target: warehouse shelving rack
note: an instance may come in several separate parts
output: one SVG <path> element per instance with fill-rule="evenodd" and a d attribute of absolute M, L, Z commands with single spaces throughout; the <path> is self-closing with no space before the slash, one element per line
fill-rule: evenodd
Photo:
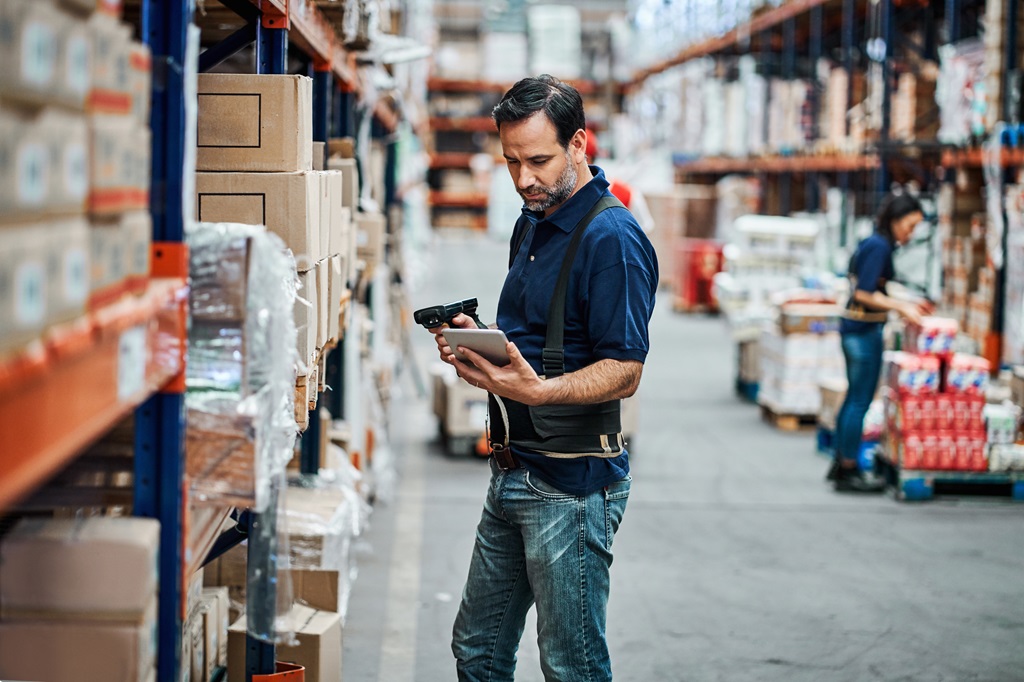
<path fill-rule="evenodd" d="M 204 563 L 189 543 L 188 492 L 185 477 L 185 350 L 187 346 L 188 256 L 184 238 L 188 149 L 186 86 L 198 48 L 189 41 L 196 9 L 194 0 L 138 0 L 126 4 L 153 56 L 151 120 L 152 142 L 150 210 L 154 227 L 150 277 L 144 291 L 89 312 L 84 318 L 50 329 L 40 341 L 0 362 L 0 489 L 0 512 L 11 509 L 134 411 L 134 471 L 132 495 L 134 514 L 160 520 L 158 646 L 158 682 L 179 682 L 182 668 L 180 657 L 187 567 Z M 245 24 L 197 58 L 203 71 L 254 43 L 259 73 L 286 73 L 289 42 L 308 57 L 314 81 L 314 135 L 325 142 L 332 127 L 338 136 L 352 131 L 359 88 L 355 57 L 345 50 L 332 27 L 313 3 L 295 12 L 286 0 L 226 0 L 221 4 L 246 19 Z M 250 640 L 246 679 L 276 679 L 273 645 Z M 275 523 L 272 504 L 268 515 L 240 514 L 241 531 Z M 372 112 L 382 129 L 393 130 L 398 121 L 395 112 L 381 104 Z M 256 595 L 272 603 L 274 581 L 268 579 L 252 582 Z M 237 530 L 212 543 L 220 553 L 247 536 Z M 313 471 L 308 446 L 303 448 L 302 470 Z M 314 454 L 319 443 L 309 442 Z"/>
<path fill-rule="evenodd" d="M 886 0 L 870 3 L 860 0 L 794 0 L 759 14 L 721 36 L 712 37 L 685 47 L 673 56 L 637 73 L 628 89 L 634 92 L 647 78 L 697 58 L 735 55 L 755 49 L 765 55 L 776 74 L 786 79 L 795 77 L 797 64 L 805 58 L 811 66 L 829 50 L 839 54 L 839 63 L 849 74 L 864 68 L 872 58 L 882 69 L 882 124 L 878 140 L 852 154 L 818 154 L 797 153 L 787 157 L 717 158 L 675 158 L 677 176 L 707 182 L 727 173 L 756 173 L 765 187 L 769 180 L 778 182 L 778 211 L 784 214 L 791 212 L 794 204 L 790 189 L 795 175 L 803 177 L 805 193 L 804 209 L 819 210 L 818 175 L 831 174 L 845 193 L 858 186 L 871 200 L 865 208 L 873 210 L 894 179 L 935 186 L 940 166 L 980 166 L 980 150 L 958 150 L 930 141 L 904 143 L 891 140 L 889 121 L 896 66 L 910 63 L 897 50 L 934 60 L 939 40 L 937 14 L 947 16 L 945 40 L 954 42 L 978 30 L 977 0 L 926 0 L 922 2 Z M 1007 20 L 1004 46 L 1008 60 L 1016 49 L 1015 23 Z M 909 39 L 904 30 L 908 23 L 915 23 L 922 29 L 923 39 L 919 44 Z M 1008 98 L 1010 72 L 1004 70 L 1004 93 Z M 812 99 L 812 116 L 817 117 L 820 96 Z M 850 78 L 848 100 L 852 100 L 854 80 Z M 1015 3 L 1009 3 L 1009 12 L 1019 11 Z M 1012 150 L 1006 157 L 1012 162 L 1017 152 Z M 881 53 L 866 49 L 869 41 L 873 47 Z"/>

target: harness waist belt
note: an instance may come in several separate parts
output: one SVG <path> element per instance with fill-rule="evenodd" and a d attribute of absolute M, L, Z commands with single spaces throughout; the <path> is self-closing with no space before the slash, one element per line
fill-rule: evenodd
<path fill-rule="evenodd" d="M 490 442 L 492 450 L 499 451 L 511 445 L 557 458 L 574 458 L 587 456 L 616 457 L 622 453 L 625 444 L 621 431 L 621 401 L 615 400 L 590 405 L 558 405 L 530 406 L 508 399 L 489 395 L 488 405 L 491 428 Z"/>

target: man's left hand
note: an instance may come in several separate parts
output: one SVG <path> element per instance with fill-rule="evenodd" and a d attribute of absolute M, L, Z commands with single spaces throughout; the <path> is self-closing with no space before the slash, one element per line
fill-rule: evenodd
<path fill-rule="evenodd" d="M 453 355 L 448 359 L 456 369 L 458 375 L 471 384 L 496 395 L 529 405 L 540 404 L 545 382 L 541 379 L 522 355 L 514 343 L 508 342 L 507 351 L 510 360 L 509 364 L 502 366 L 495 365 L 479 354 L 461 345 L 458 350 L 471 362 L 460 361 Z"/>

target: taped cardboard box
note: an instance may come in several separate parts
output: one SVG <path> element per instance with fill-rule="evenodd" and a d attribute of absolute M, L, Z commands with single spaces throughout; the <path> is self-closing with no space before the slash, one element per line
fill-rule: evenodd
<path fill-rule="evenodd" d="M 330 283 L 330 259 L 321 261 L 316 264 L 316 302 L 317 306 L 316 315 L 317 322 L 316 347 L 318 351 L 325 348 L 329 339 Z"/>
<path fill-rule="evenodd" d="M 234 171 L 287 172 L 312 171 L 312 80 L 305 76 L 269 75 L 200 74 L 198 78 L 198 136 L 197 171 Z"/>
<path fill-rule="evenodd" d="M 335 340 L 340 339 L 342 330 L 340 325 L 341 307 L 342 297 L 347 290 L 343 283 L 342 266 L 342 259 L 340 255 L 333 255 L 328 260 L 329 282 L 327 316 L 327 335 L 329 340 Z"/>
<path fill-rule="evenodd" d="M 342 598 L 344 593 L 341 584 L 341 575 L 338 570 L 308 569 L 294 569 L 289 571 L 292 587 L 292 593 L 296 602 L 314 609 L 339 613 L 346 607 Z"/>
<path fill-rule="evenodd" d="M 293 253 L 299 271 L 310 270 L 320 258 L 319 233 L 320 208 L 319 203 L 320 177 L 312 172 L 299 173 L 196 173 L 198 219 L 203 222 L 227 222 L 266 226 L 268 230 L 280 236 Z"/>
<path fill-rule="evenodd" d="M 348 226 L 351 220 L 351 210 L 343 205 L 343 174 L 335 171 L 328 171 L 326 175 L 328 184 L 328 198 L 330 209 L 327 246 L 322 256 L 327 257 L 345 253 Z"/>
<path fill-rule="evenodd" d="M 0 96 L 33 104 L 58 104 L 81 108 L 85 99 L 81 82 L 68 81 L 75 78 L 83 55 L 88 65 L 88 41 L 83 54 L 84 27 L 81 21 L 70 16 L 51 3 L 37 0 L 5 0 L 0 6 L 0 64 L 5 65 L 0 71 Z"/>
<path fill-rule="evenodd" d="M 80 682 L 84 679 L 109 681 L 149 680 L 156 662 L 157 628 L 157 603 L 154 597 L 139 624 L 119 624 L 66 620 L 0 621 L 0 678 L 14 680 L 37 680 L 49 682 Z"/>
<path fill-rule="evenodd" d="M 366 270 L 370 273 L 376 265 L 383 262 L 386 233 L 386 218 L 380 213 L 359 213 L 356 218 L 357 234 L 357 257 L 364 261 Z"/>
<path fill-rule="evenodd" d="M 228 621 L 233 623 L 244 609 L 247 580 L 247 544 L 243 543 L 234 547 L 204 567 L 204 586 L 208 589 L 222 589 L 226 591 L 227 601 L 227 620 L 223 623 L 226 631 Z M 222 646 L 226 647 L 226 639 Z"/>
<path fill-rule="evenodd" d="M 302 287 L 298 293 L 299 299 L 295 304 L 295 323 L 297 335 L 297 351 L 299 360 L 306 365 L 311 365 L 315 360 L 319 328 L 318 313 L 318 289 L 317 270 L 313 269 L 298 274 Z"/>
<path fill-rule="evenodd" d="M 48 287 L 47 318 L 50 323 L 66 322 L 84 314 L 90 290 L 90 226 L 82 217 L 55 221 L 51 224 L 36 226 L 35 230 L 45 230 L 48 234 L 48 262 L 47 273 Z"/>
<path fill-rule="evenodd" d="M 96 216 L 115 216 L 130 210 L 147 210 L 150 180 L 150 151 L 151 136 L 148 128 L 139 123 L 130 115 L 112 115 L 105 114 L 89 117 L 89 212 Z"/>
<path fill-rule="evenodd" d="M 89 168 L 87 150 L 88 135 L 85 119 L 81 116 L 54 110 L 47 110 L 37 114 L 18 112 L 0 108 L 0 157 L 8 161 L 0 165 L 0 222 L 52 214 L 79 214 L 84 212 L 89 185 Z"/>
<path fill-rule="evenodd" d="M 91 48 L 91 85 L 88 100 L 88 108 L 90 112 L 96 113 L 124 115 L 131 114 L 133 109 L 132 94 L 131 56 L 132 52 L 131 28 L 114 17 L 104 13 L 96 13 L 89 18 L 88 29 L 92 39 Z"/>
<path fill-rule="evenodd" d="M 49 243 L 44 232 L 38 226 L 0 227 L 0 318 L 6 322 L 0 326 L 0 352 L 17 349 L 39 337 L 47 321 L 50 283 L 47 270 Z"/>
<path fill-rule="evenodd" d="M 116 290 L 124 283 L 127 277 L 129 248 L 121 222 L 99 222 L 93 221 L 90 225 L 89 233 L 90 245 L 90 295 L 95 298 Z"/>
<path fill-rule="evenodd" d="M 343 181 L 342 190 L 342 205 L 354 212 L 358 210 L 359 188 L 360 184 L 358 168 L 355 158 L 341 158 L 333 156 L 328 160 L 327 169 L 331 171 L 341 171 Z"/>
<path fill-rule="evenodd" d="M 57 614 L 65 618 L 104 618 L 138 622 L 144 615 L 157 589 L 159 530 L 159 522 L 153 519 L 135 518 L 94 517 L 82 519 L 52 519 L 26 518 L 19 522 L 0 545 L 0 613 L 5 620 L 28 614 Z"/>
<path fill-rule="evenodd" d="M 298 664 L 305 668 L 305 681 L 310 682 L 333 682 L 342 679 L 342 630 L 340 614 L 315 610 L 296 603 L 287 616 L 294 625 L 297 646 L 277 646 L 276 658 L 281 661 Z M 228 682 L 245 682 L 246 624 L 243 618 L 233 623 L 229 630 Z"/>
<path fill-rule="evenodd" d="M 207 636 L 208 652 L 214 652 L 214 666 L 225 666 L 227 662 L 227 633 L 230 622 L 230 612 L 229 587 L 205 587 L 203 591 L 203 604 L 211 610 L 207 623 Z"/>

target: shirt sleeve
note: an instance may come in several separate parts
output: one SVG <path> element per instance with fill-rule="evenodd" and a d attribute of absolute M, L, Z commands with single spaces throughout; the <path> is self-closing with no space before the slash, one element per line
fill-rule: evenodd
<path fill-rule="evenodd" d="M 855 267 L 855 275 L 857 279 L 856 290 L 868 293 L 873 293 L 880 290 L 880 282 L 887 270 L 887 265 L 892 253 L 887 249 L 885 244 L 875 240 L 868 240 L 861 246 L 861 250 L 856 260 Z"/>
<path fill-rule="evenodd" d="M 658 277 L 656 257 L 648 241 L 634 221 L 630 220 L 631 225 L 619 227 L 601 238 L 596 246 L 596 252 L 602 255 L 595 260 L 587 285 L 588 309 L 587 327 L 595 359 L 644 361 L 650 347 L 648 326 L 654 308 Z"/>

